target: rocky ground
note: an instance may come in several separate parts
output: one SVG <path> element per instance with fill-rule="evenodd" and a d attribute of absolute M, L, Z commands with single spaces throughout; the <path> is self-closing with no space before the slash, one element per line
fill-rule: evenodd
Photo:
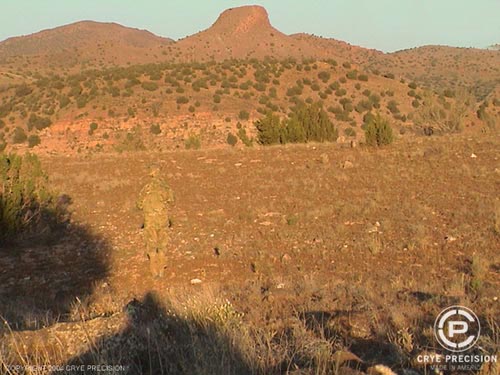
<path fill-rule="evenodd" d="M 1 328 L 0 358 L 4 363 L 127 364 L 133 371 L 148 373 L 144 363 L 150 363 L 156 373 L 333 373 L 355 371 L 368 372 L 381 363 L 401 373 L 429 371 L 415 364 L 416 355 L 425 352 L 442 353 L 431 332 L 434 319 L 443 308 L 456 304 L 470 306 L 482 320 L 481 351 L 492 354 L 498 351 L 500 215 L 500 189 L 499 136 L 490 134 L 404 139 L 385 149 L 351 148 L 338 144 L 311 144 L 280 147 L 187 151 L 162 153 L 134 152 L 42 157 L 53 188 L 71 197 L 71 220 L 61 236 L 49 243 L 31 243 L 4 251 L 0 256 L 0 312 L 8 324 Z M 177 196 L 171 210 L 172 242 L 164 279 L 152 279 L 142 250 L 141 213 L 134 207 L 139 191 L 147 182 L 149 165 L 157 164 Z"/>

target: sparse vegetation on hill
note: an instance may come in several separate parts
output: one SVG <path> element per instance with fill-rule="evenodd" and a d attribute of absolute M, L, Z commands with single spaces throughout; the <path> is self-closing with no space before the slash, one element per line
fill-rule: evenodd
<path fill-rule="evenodd" d="M 37 74 L 25 82 L 0 92 L 0 119 L 9 126 L 3 129 L 5 144 L 25 145 L 30 135 L 38 135 L 45 148 L 54 147 L 53 142 L 43 142 L 44 135 L 53 134 L 52 127 L 64 122 L 83 121 L 100 123 L 102 132 L 110 135 L 104 145 L 105 149 L 121 149 L 119 136 L 109 120 L 120 122 L 131 122 L 133 127 L 153 123 L 173 125 L 164 128 L 167 142 L 164 147 L 182 147 L 182 141 L 188 134 L 183 122 L 187 118 L 197 123 L 196 127 L 206 133 L 207 146 L 214 144 L 226 144 L 227 131 L 237 133 L 239 129 L 217 125 L 213 128 L 213 122 L 232 124 L 232 118 L 247 122 L 258 114 L 265 116 L 270 112 L 282 118 L 286 118 L 299 103 L 322 103 L 329 121 L 333 121 L 341 134 L 352 137 L 362 134 L 357 130 L 366 114 L 375 110 L 391 116 L 394 128 L 401 128 L 403 133 L 416 126 L 418 134 L 422 134 L 424 128 L 432 127 L 436 134 L 459 130 L 476 122 L 492 127 L 495 121 L 495 111 L 478 110 L 479 105 L 469 98 L 464 101 L 465 89 L 445 90 L 441 96 L 423 88 L 414 81 L 407 82 L 368 73 L 348 62 L 338 64 L 330 59 L 322 60 L 288 58 L 280 61 L 272 58 L 252 59 L 182 63 L 170 62 L 89 70 L 76 74 Z M 308 138 L 296 124 L 289 123 L 276 143 L 301 142 Z M 143 141 L 145 148 L 159 143 L 149 139 L 154 133 L 143 128 Z M 74 142 L 74 135 L 61 136 L 60 130 L 59 135 L 53 138 L 68 145 Z M 89 141 L 78 134 L 79 149 L 86 149 Z M 247 128 L 248 138 L 253 136 L 254 128 Z M 87 134 L 90 138 L 95 131 L 91 130 Z"/>
<path fill-rule="evenodd" d="M 446 96 L 450 96 L 458 89 L 469 89 L 478 102 L 484 100 L 499 85 L 499 76 L 500 54 L 496 51 L 492 51 L 469 48 L 457 48 L 442 46 L 425 46 L 397 52 L 390 54 L 377 56 L 370 61 L 363 64 L 364 68 L 372 72 L 379 71 L 385 72 L 385 76 L 390 78 L 403 77 L 410 81 L 411 86 L 417 86 L 433 90 Z"/>

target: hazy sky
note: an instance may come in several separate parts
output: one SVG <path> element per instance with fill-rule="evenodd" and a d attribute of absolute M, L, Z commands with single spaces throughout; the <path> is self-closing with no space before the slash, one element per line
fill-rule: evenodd
<path fill-rule="evenodd" d="M 440 44 L 464 47 L 485 47 L 500 42 L 500 0 L 270 0 L 262 0 L 258 2 L 218 0 L 0 0 L 0 40 L 13 36 L 27 34 L 80 20 L 113 21 L 124 25 L 148 30 L 159 35 L 176 39 L 192 34 L 210 26 L 224 9 L 240 5 L 257 4 L 264 6 L 268 10 L 272 24 L 286 34 L 305 32 L 346 41 L 354 44 L 386 51 L 391 51 L 429 44 Z"/>

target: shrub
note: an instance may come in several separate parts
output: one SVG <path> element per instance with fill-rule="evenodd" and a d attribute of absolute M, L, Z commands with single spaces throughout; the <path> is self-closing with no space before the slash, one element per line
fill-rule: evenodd
<path fill-rule="evenodd" d="M 393 142 L 393 132 L 391 127 L 387 119 L 381 117 L 379 113 L 374 117 L 370 118 L 369 122 L 366 124 L 365 133 L 365 140 L 367 145 L 374 146 L 380 146 L 387 145 Z"/>
<path fill-rule="evenodd" d="M 217 94 L 215 95 L 214 95 L 213 99 L 214 103 L 218 104 L 221 103 L 221 96 Z"/>
<path fill-rule="evenodd" d="M 53 122 L 49 118 L 37 116 L 36 114 L 31 114 L 28 120 L 28 130 L 35 128 L 38 130 L 41 130 L 45 128 L 50 126 Z"/>
<path fill-rule="evenodd" d="M 292 87 L 287 89 L 286 95 L 290 97 L 301 95 L 303 91 L 302 87 L 298 86 L 294 86 Z"/>
<path fill-rule="evenodd" d="M 190 101 L 189 100 L 188 98 L 184 96 L 181 96 L 177 98 L 176 103 L 180 105 L 182 104 L 186 104 Z"/>
<path fill-rule="evenodd" d="M 258 133 L 258 142 L 263 145 L 269 145 L 276 144 L 280 143 L 281 123 L 280 117 L 269 112 L 265 117 L 259 120 L 255 123 Z"/>
<path fill-rule="evenodd" d="M 367 100 L 362 100 L 356 105 L 355 110 L 359 113 L 361 113 L 372 110 L 372 105 L 371 101 Z"/>
<path fill-rule="evenodd" d="M 237 144 L 238 140 L 238 139 L 235 135 L 230 132 L 229 132 L 227 136 L 226 140 L 229 145 L 234 146 Z"/>
<path fill-rule="evenodd" d="M 59 106 L 61 109 L 64 108 L 69 105 L 71 101 L 70 101 L 69 97 L 65 95 L 61 95 L 59 99 Z"/>
<path fill-rule="evenodd" d="M 146 149 L 146 147 L 143 141 L 141 129 L 139 127 L 135 127 L 132 132 L 128 132 L 124 138 L 120 142 L 114 146 L 115 150 L 119 152 L 130 151 L 142 151 Z"/>
<path fill-rule="evenodd" d="M 387 107 L 392 114 L 396 114 L 400 113 L 400 111 L 398 107 L 398 103 L 394 100 L 392 100 L 388 102 Z"/>
<path fill-rule="evenodd" d="M 281 121 L 279 117 L 271 114 L 269 114 L 263 119 L 257 122 L 256 125 L 258 131 L 259 143 L 263 144 L 292 143 L 296 143 L 313 141 L 317 142 L 334 141 L 338 138 L 338 132 L 320 103 L 314 103 L 309 105 L 304 103 L 298 103 L 292 110 L 292 112 L 287 120 Z"/>
<path fill-rule="evenodd" d="M 329 85 L 329 89 L 332 89 L 330 90 L 335 91 L 339 89 L 340 87 L 340 83 L 337 81 L 334 82 Z"/>
<path fill-rule="evenodd" d="M 423 97 L 419 107 L 413 114 L 413 122 L 418 128 L 423 129 L 431 127 L 435 130 L 445 133 L 453 132 L 457 132 L 463 129 L 468 112 L 472 109 L 473 98 L 464 90 L 460 90 L 457 94 L 456 98 L 453 102 L 453 104 L 448 112 L 443 109 L 442 104 L 439 99 L 435 97 L 432 93 L 427 91 L 423 93 Z"/>
<path fill-rule="evenodd" d="M 119 88 L 115 86 L 110 86 L 108 90 L 112 97 L 116 97 L 115 98 L 120 96 L 120 90 Z"/>
<path fill-rule="evenodd" d="M 84 108 L 87 104 L 88 100 L 88 96 L 84 94 L 80 95 L 79 95 L 76 100 L 77 107 L 81 109 L 82 108 Z"/>
<path fill-rule="evenodd" d="M 249 112 L 245 110 L 241 110 L 239 113 L 238 118 L 241 120 L 247 120 L 251 117 L 250 116 Z"/>
<path fill-rule="evenodd" d="M 146 81 L 141 84 L 141 86 L 144 90 L 151 91 L 155 91 L 158 89 L 158 85 L 156 82 Z"/>
<path fill-rule="evenodd" d="M 264 92 L 266 89 L 266 85 L 264 83 L 260 82 L 259 82 L 254 85 L 254 87 L 255 89 L 260 92 Z"/>
<path fill-rule="evenodd" d="M 185 148 L 189 150 L 190 149 L 192 149 L 197 150 L 201 148 L 201 141 L 198 135 L 190 135 L 185 141 Z"/>
<path fill-rule="evenodd" d="M 455 91 L 454 91 L 450 89 L 445 89 L 443 93 L 444 96 L 448 98 L 454 98 L 455 96 Z"/>
<path fill-rule="evenodd" d="M 331 74 L 329 72 L 323 71 L 318 74 L 318 78 L 325 83 L 326 83 L 330 80 L 331 76 Z"/>
<path fill-rule="evenodd" d="M 93 131 L 97 130 L 98 126 L 98 124 L 94 122 L 93 122 L 89 124 L 89 132 L 95 132 Z"/>
<path fill-rule="evenodd" d="M 152 124 L 150 127 L 150 133 L 154 135 L 157 135 L 161 134 L 161 129 L 159 124 Z"/>
<path fill-rule="evenodd" d="M 27 136 L 23 128 L 17 127 L 16 127 L 13 132 L 13 134 L 12 139 L 13 143 L 18 144 L 23 143 L 27 140 Z"/>
<path fill-rule="evenodd" d="M 249 138 L 244 128 L 240 127 L 238 130 L 238 136 L 239 138 L 245 146 L 249 147 L 253 146 L 253 140 Z"/>
<path fill-rule="evenodd" d="M 40 144 L 41 142 L 40 137 L 37 135 L 30 135 L 28 138 L 28 147 L 31 148 L 32 148 Z"/>
<path fill-rule="evenodd" d="M 354 137 L 356 136 L 356 132 L 353 128 L 349 127 L 345 129 L 344 130 L 344 134 L 349 137 Z"/>
<path fill-rule="evenodd" d="M 364 74 L 362 74 L 358 76 L 358 80 L 365 82 L 367 82 L 369 78 L 368 79 L 368 75 Z"/>
<path fill-rule="evenodd" d="M 36 155 L 28 154 L 22 157 L 14 154 L 10 155 L 0 155 L 0 178 L 2 182 L 0 185 L 0 227 L 3 229 L 0 232 L 0 242 L 10 239 L 17 235 L 30 229 L 30 225 L 35 225 L 41 218 L 45 210 L 52 208 L 52 196 L 48 189 L 48 180 L 47 176 L 42 169 L 40 162 Z"/>
<path fill-rule="evenodd" d="M 347 94 L 347 93 L 346 89 L 341 88 L 337 90 L 336 90 L 335 94 L 337 97 L 341 97 Z"/>
<path fill-rule="evenodd" d="M 347 78 L 353 80 L 358 78 L 358 74 L 357 70 L 353 70 L 349 71 L 346 75 Z"/>
<path fill-rule="evenodd" d="M 25 84 L 23 84 L 16 87 L 15 91 L 15 95 L 18 97 L 23 97 L 28 95 L 32 93 L 32 89 L 27 85 Z"/>

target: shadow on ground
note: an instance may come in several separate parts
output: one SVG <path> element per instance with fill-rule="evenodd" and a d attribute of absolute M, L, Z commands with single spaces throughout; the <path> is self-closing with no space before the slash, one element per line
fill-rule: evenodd
<path fill-rule="evenodd" d="M 197 320 L 178 316 L 168 304 L 163 304 L 155 294 L 150 291 L 141 302 L 135 299 L 128 303 L 124 309 L 127 315 L 127 326 L 120 332 L 102 339 L 90 350 L 70 360 L 63 368 L 83 369 L 65 372 L 69 374 L 82 373 L 91 374 L 103 372 L 104 367 L 92 367 L 103 363 L 111 373 L 145 374 L 252 374 L 252 367 L 230 337 L 214 322 L 204 319 Z"/>
<path fill-rule="evenodd" d="M 47 326 L 59 321 L 71 320 L 70 314 L 76 302 L 84 300 L 91 295 L 95 287 L 107 276 L 108 268 L 107 259 L 108 245 L 104 239 L 92 233 L 90 229 L 82 225 L 71 222 L 68 210 L 71 200 L 68 196 L 59 197 L 57 210 L 43 211 L 38 221 L 33 225 L 28 233 L 19 234 L 0 244 L 0 317 L 8 323 L 0 326 L 0 332 L 7 327 L 12 330 L 32 330 Z"/>

